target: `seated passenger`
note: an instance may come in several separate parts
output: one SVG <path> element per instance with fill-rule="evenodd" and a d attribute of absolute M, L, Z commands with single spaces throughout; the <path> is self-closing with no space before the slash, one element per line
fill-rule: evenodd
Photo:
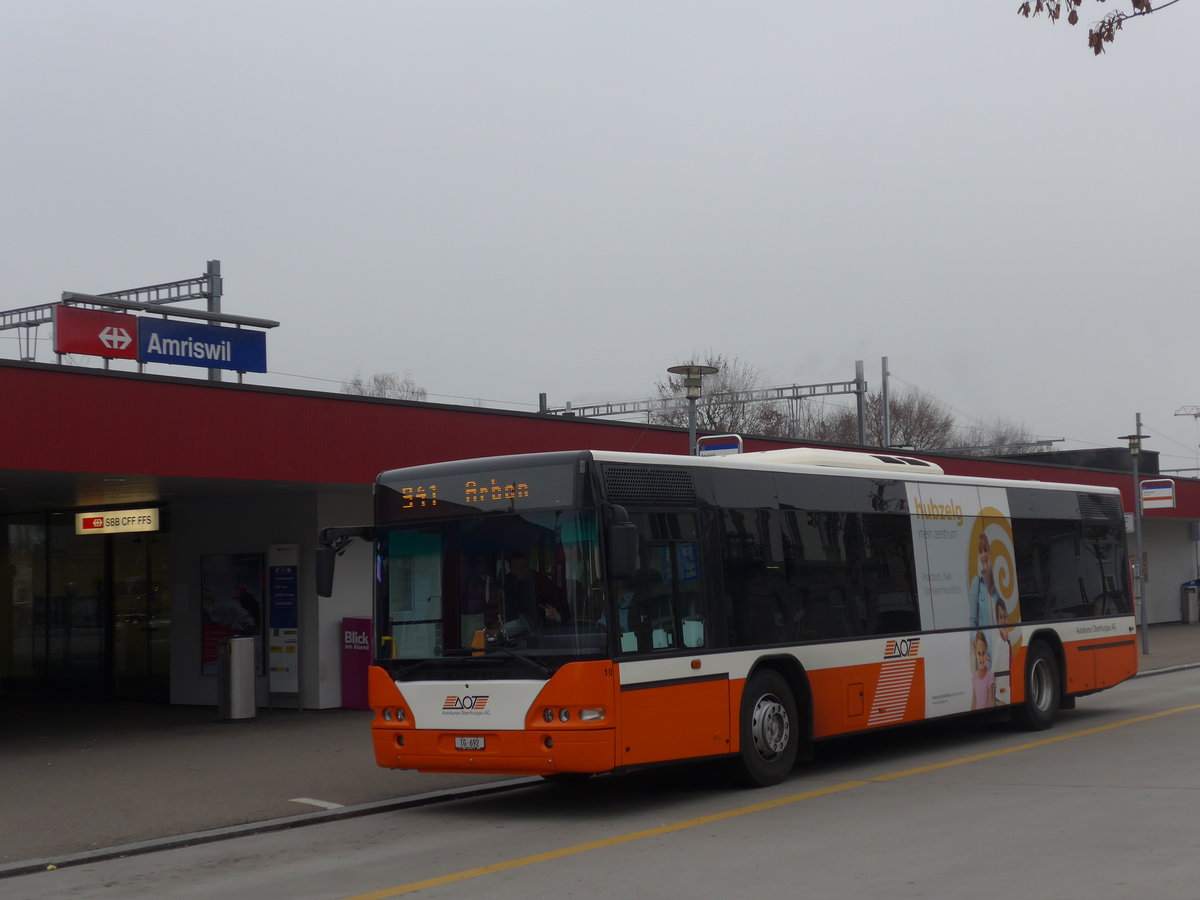
<path fill-rule="evenodd" d="M 527 557 L 521 553 L 516 553 L 509 557 L 509 571 L 504 580 L 504 590 L 507 601 L 506 616 L 511 619 L 520 616 L 527 618 L 531 628 L 540 629 L 549 625 L 559 625 L 567 623 L 570 617 L 569 610 L 562 593 L 545 574 L 532 570 Z"/>

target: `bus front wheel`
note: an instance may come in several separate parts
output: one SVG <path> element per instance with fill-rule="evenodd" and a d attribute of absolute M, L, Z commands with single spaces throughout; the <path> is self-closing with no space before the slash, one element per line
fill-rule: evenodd
<path fill-rule="evenodd" d="M 749 678 L 743 694 L 740 715 L 740 751 L 737 761 L 737 775 L 740 782 L 749 786 L 766 786 L 780 783 L 788 776 L 796 761 L 799 739 L 799 725 L 794 697 L 786 680 L 775 670 L 764 670 Z"/>
<path fill-rule="evenodd" d="M 1046 642 L 1038 640 L 1029 647 L 1025 670 L 1025 695 L 1023 703 L 1015 709 L 1015 719 L 1020 726 L 1028 730 L 1044 730 L 1051 727 L 1062 704 L 1062 685 L 1057 657 Z"/>

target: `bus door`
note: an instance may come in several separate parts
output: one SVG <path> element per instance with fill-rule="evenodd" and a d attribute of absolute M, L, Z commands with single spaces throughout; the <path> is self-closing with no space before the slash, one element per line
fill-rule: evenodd
<path fill-rule="evenodd" d="M 621 686 L 621 732 L 618 765 L 636 765 L 661 760 L 715 755 L 729 752 L 729 683 L 727 673 L 706 669 L 707 657 L 694 653 L 712 644 L 713 634 L 697 518 L 693 513 L 633 513 L 630 518 L 639 526 L 639 565 L 633 577 L 616 582 L 619 679 Z"/>

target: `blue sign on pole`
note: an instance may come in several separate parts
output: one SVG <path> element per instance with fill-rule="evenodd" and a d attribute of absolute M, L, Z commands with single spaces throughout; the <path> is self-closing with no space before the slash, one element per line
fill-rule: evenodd
<path fill-rule="evenodd" d="M 298 628 L 298 574 L 296 565 L 278 566 L 272 565 L 269 569 L 269 580 L 268 584 L 270 603 L 270 620 L 272 628 Z"/>
<path fill-rule="evenodd" d="M 266 372 L 265 332 L 140 317 L 138 331 L 139 341 L 138 362 L 196 366 L 245 372 Z"/>

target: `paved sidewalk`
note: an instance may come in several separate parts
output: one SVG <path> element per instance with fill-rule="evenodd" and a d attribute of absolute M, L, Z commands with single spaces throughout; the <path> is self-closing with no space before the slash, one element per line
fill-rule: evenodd
<path fill-rule="evenodd" d="M 345 710 L 259 710 L 255 720 L 237 723 L 219 723 L 215 708 L 134 704 L 27 703 L 0 700 L 0 871 L 0 875 L 125 845 L 300 816 L 320 818 L 375 804 L 384 805 L 446 789 L 478 789 L 505 781 L 495 776 L 439 776 L 380 769 L 375 764 L 369 738 L 370 712 Z M 1149 632 L 1150 654 L 1141 656 L 1142 674 L 1200 665 L 1200 625 L 1153 625 Z"/>
<path fill-rule="evenodd" d="M 327 815 L 331 804 L 349 807 L 450 788 L 495 783 L 498 776 L 437 776 L 381 769 L 374 763 L 368 712 L 345 710 L 298 711 L 260 709 L 254 721 L 219 722 L 216 708 L 114 702 L 93 705 L 64 702 L 33 704 L 0 701 L 0 855 L 0 877 L 9 864 L 24 860 L 62 857 L 130 843 L 300 815 Z"/>
<path fill-rule="evenodd" d="M 1142 654 L 1139 658 L 1139 668 L 1142 675 L 1183 666 L 1200 666 L 1200 625 L 1194 624 L 1188 625 L 1171 623 L 1150 626 L 1148 633 L 1149 655 Z M 1139 651 L 1141 648 L 1141 636 L 1139 632 Z"/>

